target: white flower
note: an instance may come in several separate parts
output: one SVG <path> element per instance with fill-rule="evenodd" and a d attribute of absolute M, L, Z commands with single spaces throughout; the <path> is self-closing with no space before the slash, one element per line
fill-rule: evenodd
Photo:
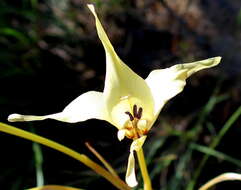
<path fill-rule="evenodd" d="M 195 62 L 175 65 L 166 69 L 153 70 L 145 80 L 132 71 L 127 65 L 123 63 L 116 53 L 105 32 L 98 18 L 93 5 L 89 4 L 88 7 L 95 17 L 97 32 L 100 39 L 104 47 L 106 56 L 106 74 L 104 92 L 90 91 L 82 94 L 65 107 L 63 111 L 58 113 L 42 116 L 11 114 L 7 119 L 12 122 L 19 121 L 24 121 L 43 120 L 48 118 L 71 123 L 79 122 L 94 118 L 107 121 L 117 127 L 118 131 L 118 139 L 121 140 L 125 137 L 133 139 L 130 150 L 130 155 L 128 161 L 128 165 L 126 175 L 126 182 L 132 187 L 137 185 L 135 174 L 135 168 L 134 151 L 138 151 L 142 146 L 146 138 L 146 135 L 156 120 L 162 108 L 168 100 L 182 91 L 186 83 L 186 79 L 197 71 L 207 68 L 215 66 L 220 63 L 221 57 L 217 57 Z"/>

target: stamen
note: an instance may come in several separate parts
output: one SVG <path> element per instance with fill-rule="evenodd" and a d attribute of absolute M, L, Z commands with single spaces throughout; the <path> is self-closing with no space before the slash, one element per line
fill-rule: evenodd
<path fill-rule="evenodd" d="M 130 121 L 126 123 L 123 129 L 124 131 L 125 129 L 125 133 L 121 134 L 120 138 L 119 137 L 117 137 L 122 140 L 124 137 L 125 136 L 130 139 L 132 139 L 134 140 L 139 138 L 142 137 L 148 133 L 148 131 L 147 120 L 143 119 L 141 119 L 143 112 L 143 108 L 141 107 L 137 108 L 139 107 L 136 105 L 134 105 L 133 108 L 132 113 L 128 111 L 124 112 L 129 116 L 130 120 Z"/>
<path fill-rule="evenodd" d="M 124 113 L 127 114 L 129 117 L 131 122 L 132 121 L 134 120 L 134 118 L 131 113 L 127 111 L 127 112 Z"/>
<path fill-rule="evenodd" d="M 134 105 L 133 108 L 133 114 L 134 118 L 137 118 L 137 113 L 138 115 L 137 110 L 137 105 Z"/>
<path fill-rule="evenodd" d="M 136 116 L 136 118 L 140 119 L 142 116 L 143 109 L 140 107 Z"/>

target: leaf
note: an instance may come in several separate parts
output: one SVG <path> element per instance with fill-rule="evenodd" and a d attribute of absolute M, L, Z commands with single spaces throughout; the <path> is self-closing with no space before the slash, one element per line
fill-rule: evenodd
<path fill-rule="evenodd" d="M 54 185 L 47 185 L 45 186 L 32 188 L 30 189 L 26 189 L 29 190 L 84 190 L 82 189 L 76 188 L 64 186 Z"/>

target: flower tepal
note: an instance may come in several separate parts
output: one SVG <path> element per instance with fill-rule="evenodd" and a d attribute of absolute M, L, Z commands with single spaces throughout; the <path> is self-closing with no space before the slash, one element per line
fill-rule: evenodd
<path fill-rule="evenodd" d="M 50 119 L 55 119 L 60 121 L 73 123 L 95 118 L 95 119 L 106 120 L 118 129 L 118 139 L 121 140 L 126 137 L 133 140 L 130 151 L 126 176 L 126 182 L 132 187 L 138 184 L 135 177 L 135 168 L 134 151 L 138 151 L 142 146 L 146 138 L 148 132 L 157 118 L 162 108 L 167 101 L 182 91 L 186 83 L 186 79 L 197 71 L 215 66 L 220 63 L 221 57 L 215 57 L 195 62 L 175 65 L 166 69 L 153 70 L 145 80 L 132 71 L 117 55 L 104 30 L 98 18 L 93 5 L 89 4 L 88 7 L 94 16 L 97 32 L 100 39 L 105 50 L 106 58 L 106 69 L 105 86 L 103 92 L 90 91 L 83 94 L 78 97 L 65 107 L 63 111 L 58 113 L 42 116 L 13 114 L 8 117 L 8 120 L 12 122 L 19 121 L 28 121 Z"/>

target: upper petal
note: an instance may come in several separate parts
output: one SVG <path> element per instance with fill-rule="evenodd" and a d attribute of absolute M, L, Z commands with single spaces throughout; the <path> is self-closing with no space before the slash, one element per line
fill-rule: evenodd
<path fill-rule="evenodd" d="M 21 121 L 28 121 L 49 119 L 53 119 L 65 122 L 73 123 L 83 121 L 90 119 L 98 119 L 105 120 L 111 122 L 110 117 L 109 119 L 108 115 L 105 110 L 106 110 L 104 102 L 103 93 L 94 91 L 90 91 L 83 94 L 78 97 L 65 107 L 65 109 L 61 112 L 53 114 L 41 116 L 28 115 L 12 114 L 8 117 L 8 120 L 12 122 Z"/>
<path fill-rule="evenodd" d="M 182 91 L 186 83 L 186 79 L 193 74 L 198 71 L 203 69 L 208 68 L 215 66 L 220 63 L 221 57 L 213 57 L 215 58 L 211 58 L 200 61 L 189 63 L 175 65 L 169 68 L 165 69 L 161 69 L 152 71 L 146 79 L 146 81 L 148 85 L 151 90 L 153 98 L 154 98 L 155 106 L 155 116 L 157 117 L 160 111 L 164 105 L 168 100 L 176 95 Z"/>
<path fill-rule="evenodd" d="M 128 117 L 126 117 L 125 112 L 131 110 L 134 104 L 138 105 L 138 106 L 143 108 L 143 116 L 149 118 L 149 119 L 153 117 L 153 111 L 154 103 L 151 92 L 149 88 L 144 79 L 143 79 L 131 70 L 128 66 L 123 63 L 116 53 L 107 36 L 100 22 L 96 13 L 93 5 L 87 5 L 95 17 L 97 32 L 99 37 L 104 47 L 106 55 L 106 76 L 105 83 L 104 94 L 106 101 L 107 109 L 111 116 L 113 121 L 118 128 L 121 128 L 123 124 Z"/>

